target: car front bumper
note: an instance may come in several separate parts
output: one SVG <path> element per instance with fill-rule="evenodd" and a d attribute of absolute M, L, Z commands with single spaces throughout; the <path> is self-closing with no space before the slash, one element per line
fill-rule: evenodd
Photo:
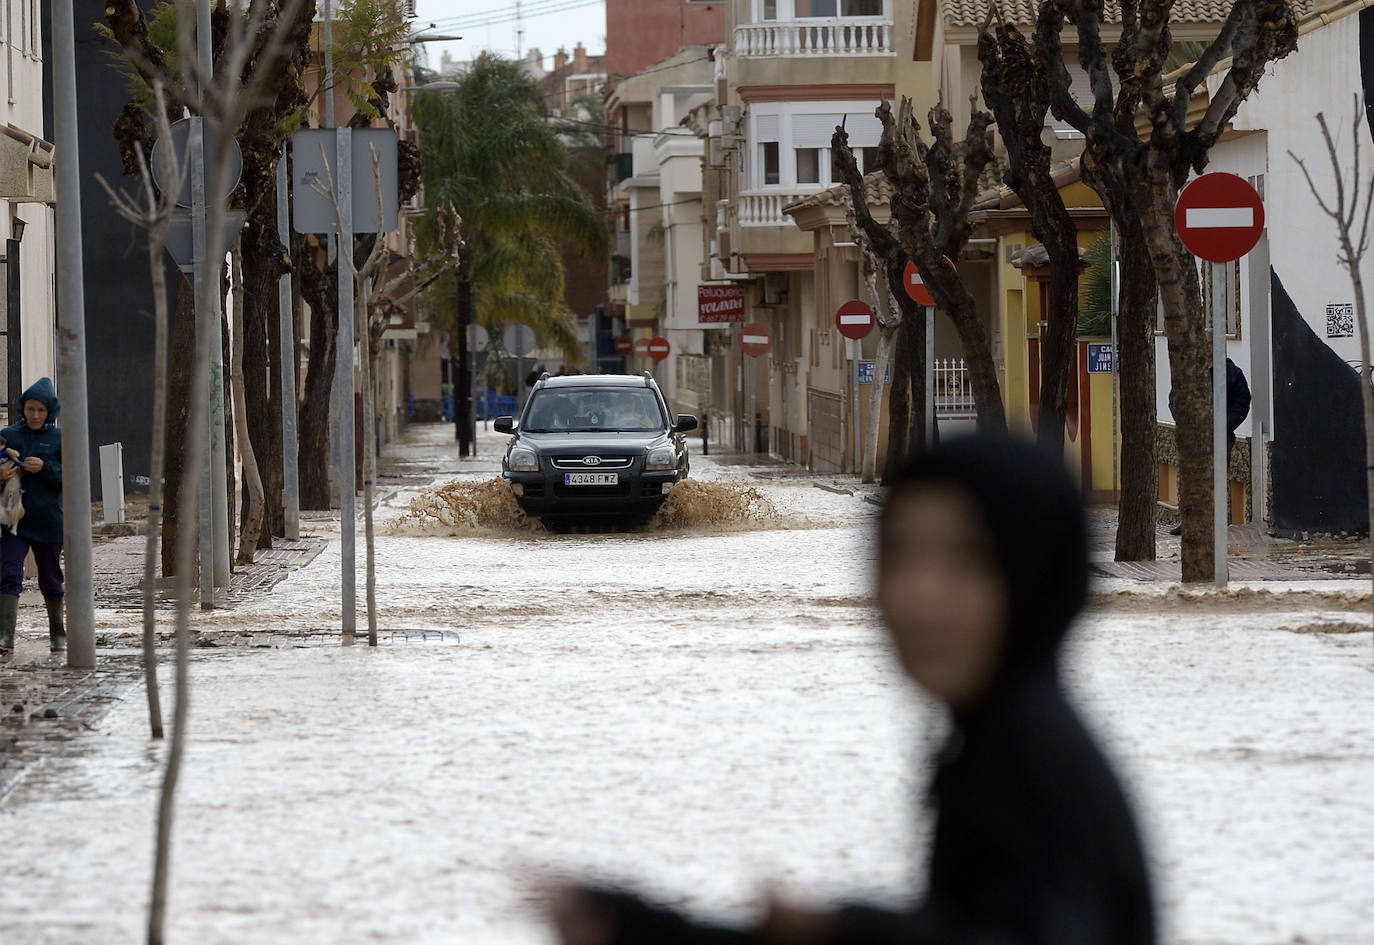
<path fill-rule="evenodd" d="M 508 471 L 503 475 L 511 486 L 517 502 L 526 514 L 537 517 L 641 516 L 653 513 L 662 505 L 673 485 L 684 476 L 677 470 L 652 471 L 624 470 L 617 473 L 620 482 L 612 486 L 565 485 L 565 470 L 548 469 L 537 471 Z"/>

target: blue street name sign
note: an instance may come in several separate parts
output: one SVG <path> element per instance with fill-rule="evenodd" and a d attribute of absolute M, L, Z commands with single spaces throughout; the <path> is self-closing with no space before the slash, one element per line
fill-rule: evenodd
<path fill-rule="evenodd" d="M 1089 374 L 1100 373 L 1113 373 L 1113 352 L 1111 344 L 1101 343 L 1090 343 L 1087 347 L 1087 370 Z"/>
<path fill-rule="evenodd" d="M 860 384 L 872 384 L 875 376 L 875 362 L 871 361 L 859 361 L 859 375 L 858 379 Z M 890 384 L 891 369 L 890 371 L 890 364 L 885 367 L 883 384 Z"/>

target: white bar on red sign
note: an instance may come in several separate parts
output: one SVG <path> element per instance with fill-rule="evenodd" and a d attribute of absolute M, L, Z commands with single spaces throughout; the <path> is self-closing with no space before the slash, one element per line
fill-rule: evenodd
<path fill-rule="evenodd" d="M 744 335 L 742 338 L 743 343 L 750 344 L 758 344 L 760 345 L 769 343 L 769 339 L 767 336 L 753 335 Z"/>
<path fill-rule="evenodd" d="M 1246 228 L 1254 226 L 1254 212 L 1252 207 L 1220 207 L 1216 208 L 1186 208 L 1185 224 L 1190 228 Z"/>
<path fill-rule="evenodd" d="M 839 323 L 847 325 L 857 325 L 868 324 L 872 320 L 872 316 L 867 314 L 860 314 L 856 315 L 839 315 Z"/>

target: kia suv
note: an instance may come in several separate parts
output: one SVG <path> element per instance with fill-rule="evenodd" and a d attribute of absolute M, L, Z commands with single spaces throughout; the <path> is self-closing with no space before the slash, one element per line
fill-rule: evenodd
<path fill-rule="evenodd" d="M 672 416 L 657 385 L 647 371 L 643 376 L 583 375 L 550 378 L 546 373 L 533 387 L 518 421 L 513 417 L 496 417 L 494 430 L 513 435 L 502 462 L 502 477 L 507 480 L 520 507 L 530 516 L 546 519 L 597 517 L 647 518 L 657 511 L 675 483 L 688 476 L 689 462 L 685 433 L 698 427 L 694 415 Z"/>

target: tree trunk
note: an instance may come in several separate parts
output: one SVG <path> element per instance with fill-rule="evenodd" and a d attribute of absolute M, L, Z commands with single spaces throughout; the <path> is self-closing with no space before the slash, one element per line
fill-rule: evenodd
<path fill-rule="evenodd" d="M 182 492 L 192 365 L 195 357 L 195 318 L 193 285 L 183 274 L 177 284 L 176 305 L 171 332 L 169 403 L 165 443 L 166 454 L 164 510 L 161 539 L 162 576 L 175 576 L 177 537 L 181 516 L 180 500 Z M 187 517 L 188 527 L 196 528 L 198 510 L 190 509 Z"/>
<path fill-rule="evenodd" d="M 360 309 L 364 318 L 362 329 L 359 333 L 363 416 L 362 433 L 363 461 L 363 496 L 365 552 L 365 596 L 369 647 L 377 646 L 375 539 L 373 506 L 374 484 L 376 477 L 376 405 L 374 373 L 372 369 L 372 335 L 370 309 L 372 281 L 369 274 L 357 280 L 357 294 L 362 303 Z"/>
<path fill-rule="evenodd" d="M 1151 180 L 1136 191 L 1146 190 L 1139 205 L 1142 226 L 1157 279 L 1165 321 L 1175 406 L 1176 437 L 1179 460 L 1179 502 L 1182 519 L 1182 577 L 1185 582 L 1213 581 L 1215 574 L 1211 536 L 1213 524 L 1212 451 L 1212 402 L 1210 377 L 1205 360 L 1208 342 L 1204 327 L 1199 280 L 1194 257 L 1184 248 L 1174 228 L 1172 195 L 1177 193 L 1167 182 Z M 1167 170 L 1151 169 L 1151 175 L 1168 174 Z"/>
<path fill-rule="evenodd" d="M 297 256 L 303 297 L 310 306 L 310 347 L 303 394 L 298 415 L 300 498 L 302 510 L 328 510 L 331 505 L 329 474 L 330 456 L 329 424 L 330 400 L 335 368 L 338 324 L 337 304 L 333 292 L 335 267 L 322 273 L 311 257 L 310 247 L 306 244 Z"/>
<path fill-rule="evenodd" d="M 1079 256 L 1074 225 L 1060 201 L 1058 210 L 1062 211 L 1070 228 L 1065 234 L 1056 228 L 1050 238 L 1056 245 L 1052 247 L 1047 240 L 1046 247 L 1050 252 L 1049 306 L 1047 331 L 1043 339 L 1041 370 L 1041 385 L 1037 431 L 1037 441 L 1055 455 L 1063 455 L 1069 387 L 1075 364 L 1076 332 L 1078 309 Z M 1053 199 L 1059 202 L 1057 191 Z"/>
<path fill-rule="evenodd" d="M 880 324 L 878 343 L 874 366 L 873 378 L 869 393 L 869 412 L 867 417 L 865 434 L 866 438 L 860 480 L 864 483 L 874 483 L 876 476 L 878 441 L 881 428 L 881 415 L 885 368 L 889 361 L 898 326 L 888 328 Z"/>
<path fill-rule="evenodd" d="M 273 534 L 283 534 L 281 507 L 282 474 L 280 401 L 269 395 L 270 376 L 280 388 L 279 333 L 274 330 L 279 320 L 277 285 L 283 271 L 282 248 L 276 236 L 275 162 L 268 166 L 254 168 L 255 188 L 263 194 L 261 201 L 250 214 L 242 239 L 243 291 L 243 388 L 246 425 L 237 428 L 253 442 L 265 499 L 258 547 L 270 548 Z M 251 498 L 245 490 L 242 507 L 246 521 Z"/>
<path fill-rule="evenodd" d="M 915 349 L 919 344 L 923 355 L 924 346 L 919 337 L 915 319 L 904 317 L 897 329 L 892 357 L 892 382 L 889 392 L 889 426 L 888 449 L 881 481 L 882 485 L 890 485 L 902 471 L 913 450 L 913 441 L 911 437 L 911 420 L 913 409 L 912 373 L 917 355 Z"/>
<path fill-rule="evenodd" d="M 149 508 L 146 525 L 143 567 L 143 633 L 142 646 L 151 738 L 161 739 L 164 733 L 157 674 L 156 633 L 157 579 L 158 548 L 162 516 L 167 427 L 169 340 L 171 322 L 169 318 L 164 253 L 165 249 L 166 223 L 151 227 L 149 234 L 149 259 L 154 299 L 155 341 L 153 384 L 153 409 L 150 465 Z"/>
<path fill-rule="evenodd" d="M 1116 561 L 1151 561 L 1156 559 L 1156 530 L 1158 494 L 1155 346 L 1154 337 L 1158 297 L 1153 270 L 1138 219 L 1129 214 L 1118 220 L 1121 272 L 1118 319 L 1121 438 L 1121 483 L 1115 553 Z"/>
<path fill-rule="evenodd" d="M 247 388 L 243 370 L 248 337 L 244 324 L 245 309 L 242 253 L 236 249 L 234 253 L 234 271 L 232 302 L 233 336 L 230 381 L 234 410 L 234 418 L 244 478 L 244 509 L 241 521 L 238 564 L 252 564 L 263 528 L 264 512 L 263 483 L 259 473 L 251 436 L 248 426 L 248 412 L 245 405 Z"/>
<path fill-rule="evenodd" d="M 977 426 L 980 432 L 1006 432 L 1005 408 L 1000 391 L 1000 383 L 985 326 L 970 296 L 965 300 L 958 300 L 955 306 L 944 310 L 953 322 L 960 338 L 977 410 Z"/>

